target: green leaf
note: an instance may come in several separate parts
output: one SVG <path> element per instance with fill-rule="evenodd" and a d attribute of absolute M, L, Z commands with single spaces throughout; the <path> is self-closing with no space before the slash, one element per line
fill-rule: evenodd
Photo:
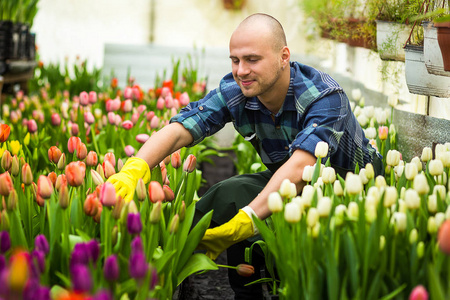
<path fill-rule="evenodd" d="M 155 266 L 158 271 L 160 274 L 165 272 L 165 269 L 166 267 L 171 265 L 172 264 L 168 264 L 175 255 L 177 251 L 176 249 L 169 252 L 166 252 L 155 262 Z"/>
<path fill-rule="evenodd" d="M 201 253 L 197 253 L 193 255 L 192 255 L 178 275 L 178 281 L 177 285 L 178 285 L 185 279 L 189 276 L 200 271 L 209 270 L 218 270 L 218 268 L 216 264 L 209 258 L 205 255 Z"/>

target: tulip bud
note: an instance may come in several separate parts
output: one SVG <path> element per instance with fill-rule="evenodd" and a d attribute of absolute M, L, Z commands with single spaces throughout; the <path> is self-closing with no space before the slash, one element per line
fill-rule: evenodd
<path fill-rule="evenodd" d="M 153 203 L 160 202 L 164 201 L 165 197 L 165 195 L 160 183 L 156 181 L 151 181 L 149 184 L 148 190 L 149 196 L 149 200 Z"/>
<path fill-rule="evenodd" d="M 143 201 L 145 200 L 147 195 L 146 192 L 146 187 L 144 183 L 142 178 L 139 178 L 137 184 L 136 189 L 136 193 L 138 200 L 142 202 Z"/>
<path fill-rule="evenodd" d="M 328 143 L 321 141 L 317 143 L 315 149 L 315 156 L 318 158 L 323 158 L 327 156 L 328 154 Z"/>
<path fill-rule="evenodd" d="M 118 280 L 119 276 L 119 265 L 117 260 L 117 256 L 113 254 L 113 255 L 108 256 L 105 260 L 103 270 L 104 278 L 108 281 L 113 282 Z"/>
<path fill-rule="evenodd" d="M 405 166 L 405 175 L 406 179 L 411 180 L 413 180 L 418 173 L 417 166 L 416 164 L 411 162 L 412 163 L 407 163 Z"/>
<path fill-rule="evenodd" d="M 380 252 L 383 251 L 385 246 L 386 240 L 384 235 L 381 235 L 379 241 L 379 250 Z"/>
<path fill-rule="evenodd" d="M 437 198 L 435 194 L 433 194 L 428 196 L 427 207 L 429 212 L 433 214 L 437 212 Z"/>
<path fill-rule="evenodd" d="M 445 214 L 442 212 L 437 212 L 435 215 L 435 219 L 438 229 L 442 225 L 445 220 Z"/>
<path fill-rule="evenodd" d="M 396 228 L 397 232 L 404 232 L 406 229 L 406 214 L 405 214 L 401 212 L 395 212 L 392 217 L 393 220 Z"/>
<path fill-rule="evenodd" d="M 314 171 L 314 167 L 312 166 L 305 166 L 303 169 L 302 176 L 302 180 L 306 182 L 311 182 L 312 180 L 313 175 Z"/>
<path fill-rule="evenodd" d="M 56 185 L 57 176 L 56 173 L 52 171 L 53 172 L 50 172 L 47 176 L 52 184 L 54 188 Z"/>
<path fill-rule="evenodd" d="M 36 236 L 34 243 L 35 247 L 35 250 L 40 251 L 46 255 L 48 254 L 50 250 L 48 242 L 45 236 L 46 235 L 40 234 Z"/>
<path fill-rule="evenodd" d="M 38 195 L 43 198 L 46 199 L 50 198 L 52 193 L 53 193 L 53 185 L 48 177 L 44 175 L 40 175 L 38 179 L 37 188 L 37 195 Z"/>
<path fill-rule="evenodd" d="M 98 206 L 97 201 L 98 203 L 97 195 L 94 193 L 90 194 L 86 197 L 86 198 L 83 205 L 83 209 L 86 215 L 90 216 L 94 216 L 97 214 L 98 210 Z"/>
<path fill-rule="evenodd" d="M 406 207 L 409 209 L 418 209 L 420 206 L 420 197 L 416 190 L 412 189 L 408 189 L 405 193 L 405 199 Z"/>
<path fill-rule="evenodd" d="M 111 207 L 115 205 L 117 201 L 116 196 L 116 192 L 114 187 L 112 183 L 108 182 L 105 182 L 101 187 L 99 199 L 103 206 Z"/>
<path fill-rule="evenodd" d="M 280 194 L 277 192 L 273 192 L 269 194 L 268 199 L 268 207 L 271 212 L 274 213 L 282 211 L 283 207 L 283 201 Z"/>
<path fill-rule="evenodd" d="M 423 162 L 427 162 L 431 160 L 432 158 L 432 149 L 429 147 L 424 147 L 422 151 L 421 159 Z"/>
<path fill-rule="evenodd" d="M 169 228 L 169 232 L 172 234 L 175 234 L 178 230 L 179 226 L 180 218 L 178 214 L 175 214 L 171 221 Z"/>
<path fill-rule="evenodd" d="M 62 209 L 66 209 L 69 205 L 69 193 L 67 184 L 62 184 L 59 190 L 59 204 Z"/>
<path fill-rule="evenodd" d="M 96 152 L 92 151 L 91 151 L 87 154 L 86 161 L 86 165 L 90 167 L 93 167 L 97 165 L 98 163 L 98 157 Z"/>
<path fill-rule="evenodd" d="M 387 186 L 387 184 L 384 176 L 383 176 L 380 175 L 375 178 L 375 186 L 380 189 L 381 188 L 383 188 Z"/>
<path fill-rule="evenodd" d="M 124 165 L 124 164 L 121 158 L 119 158 L 117 162 L 117 171 L 120 172 Z"/>
<path fill-rule="evenodd" d="M 180 153 L 181 152 L 177 151 L 173 153 L 172 152 L 171 159 L 171 164 L 173 168 L 178 169 L 181 165 L 181 158 Z"/>
<path fill-rule="evenodd" d="M 418 232 L 416 228 L 413 228 L 410 232 L 409 236 L 409 240 L 410 244 L 413 244 L 417 242 L 418 238 Z"/>
<path fill-rule="evenodd" d="M 9 211 L 13 211 L 17 207 L 18 197 L 17 193 L 15 189 L 12 189 L 8 197 L 7 202 L 7 208 Z"/>
<path fill-rule="evenodd" d="M 328 217 L 331 210 L 332 204 L 331 198 L 327 197 L 323 197 L 318 200 L 317 209 L 317 211 L 320 217 Z"/>
<path fill-rule="evenodd" d="M 378 135 L 380 140 L 382 140 L 382 141 L 387 139 L 388 135 L 388 127 L 384 126 L 380 126 L 378 129 Z"/>
<path fill-rule="evenodd" d="M 97 173 L 101 176 L 103 181 L 105 181 L 106 177 L 105 179 L 105 173 L 102 165 L 100 164 L 98 164 L 96 169 Z"/>
<path fill-rule="evenodd" d="M 428 219 L 427 225 L 427 229 L 428 233 L 432 235 L 436 233 L 438 229 L 435 219 L 435 217 L 431 216 Z"/>
<path fill-rule="evenodd" d="M 369 181 L 368 177 L 367 179 L 366 168 L 365 170 L 364 168 L 360 170 L 359 174 L 358 174 L 361 180 L 361 183 L 364 185 L 368 183 Z"/>
<path fill-rule="evenodd" d="M 137 253 L 133 253 L 130 255 L 129 264 L 129 273 L 132 278 L 139 279 L 144 278 L 146 275 L 148 270 L 148 266 L 144 253 L 140 252 L 135 252 Z"/>
<path fill-rule="evenodd" d="M 330 167 L 325 167 L 322 174 L 322 179 L 325 184 L 332 183 L 334 183 L 336 179 L 336 174 L 334 168 Z"/>
<path fill-rule="evenodd" d="M 135 150 L 133 146 L 129 145 L 125 146 L 124 150 L 126 155 L 129 157 L 133 156 L 135 152 Z"/>
<path fill-rule="evenodd" d="M 22 180 L 25 185 L 30 185 L 33 181 L 33 175 L 31 171 L 31 167 L 27 164 L 29 163 L 25 163 L 22 168 Z"/>
<path fill-rule="evenodd" d="M 163 185 L 164 199 L 168 202 L 172 202 L 175 198 L 175 196 L 173 190 L 167 185 Z"/>
<path fill-rule="evenodd" d="M 335 180 L 333 185 L 333 189 L 336 196 L 342 196 L 344 193 L 342 186 L 339 180 Z"/>
<path fill-rule="evenodd" d="M 345 186 L 346 186 L 347 193 L 351 195 L 356 195 L 360 193 L 363 189 L 362 181 L 358 175 L 352 174 L 349 173 L 346 178 Z"/>
<path fill-rule="evenodd" d="M 17 156 L 15 154 L 12 159 L 11 174 L 11 175 L 16 176 L 19 174 L 20 167 L 19 162 L 19 160 Z"/>
<path fill-rule="evenodd" d="M 301 209 L 299 205 L 295 202 L 289 202 L 291 203 L 287 203 L 284 212 L 284 217 L 287 222 L 292 224 L 295 223 L 299 222 L 301 218 Z"/>
<path fill-rule="evenodd" d="M 186 172 L 190 173 L 194 171 L 196 167 L 196 161 L 197 161 L 196 157 L 192 154 L 190 154 L 186 159 L 183 166 L 183 171 Z"/>
<path fill-rule="evenodd" d="M 159 202 L 154 203 L 152 207 L 152 209 L 150 213 L 150 222 L 151 224 L 155 224 L 159 223 L 161 217 L 162 203 L 158 201 Z"/>
<path fill-rule="evenodd" d="M 415 177 L 413 183 L 414 188 L 420 195 L 424 195 L 428 193 L 429 191 L 429 186 L 426 177 L 423 173 L 421 173 L 416 176 Z"/>
<path fill-rule="evenodd" d="M 429 161 L 429 169 L 430 175 L 434 176 L 438 176 L 442 174 L 444 169 L 444 167 L 442 161 L 437 159 L 436 159 Z"/>
<path fill-rule="evenodd" d="M 63 170 L 65 168 L 66 164 L 66 158 L 65 153 L 62 153 L 62 154 L 59 160 L 58 159 L 57 167 L 59 170 Z"/>
<path fill-rule="evenodd" d="M 103 163 L 103 166 L 105 178 L 108 178 L 115 174 L 116 172 L 113 165 L 110 162 L 105 160 Z"/>
<path fill-rule="evenodd" d="M 295 184 L 291 183 L 289 179 L 284 179 L 281 184 L 279 192 L 281 196 L 285 198 L 290 198 L 288 199 L 295 197 L 297 194 Z"/>
<path fill-rule="evenodd" d="M 12 162 L 12 158 L 11 153 L 7 150 L 5 150 L 1 158 L 1 167 L 6 171 L 7 171 L 11 168 Z"/>
<path fill-rule="evenodd" d="M 312 207 L 308 210 L 307 217 L 307 224 L 310 228 L 315 226 L 318 222 L 319 218 L 319 214 L 316 208 Z"/>
<path fill-rule="evenodd" d="M 9 196 L 10 192 L 14 189 L 12 180 L 9 173 L 7 172 L 6 172 L 0 175 L 0 195 L 5 196 L 5 197 Z"/>
<path fill-rule="evenodd" d="M 426 290 L 424 286 L 420 285 L 418 285 L 412 290 L 410 296 L 409 294 L 409 299 L 412 300 L 427 300 L 429 299 L 427 290 Z"/>
<path fill-rule="evenodd" d="M 358 219 L 359 215 L 359 207 L 357 203 L 352 201 L 348 204 L 347 213 L 348 217 L 352 220 L 356 221 Z"/>
<path fill-rule="evenodd" d="M 142 230 L 142 224 L 141 220 L 140 215 L 139 213 L 129 213 L 127 219 L 127 228 L 129 233 L 132 234 L 139 234 Z"/>
<path fill-rule="evenodd" d="M 57 164 L 62 154 L 61 150 L 55 146 L 52 146 L 48 151 L 48 157 L 50 161 L 56 164 Z"/>
<path fill-rule="evenodd" d="M 397 201 L 398 196 L 397 194 L 397 190 L 395 187 L 391 186 L 390 186 L 385 189 L 384 200 L 384 204 L 383 202 L 384 207 L 390 207 L 396 203 Z"/>

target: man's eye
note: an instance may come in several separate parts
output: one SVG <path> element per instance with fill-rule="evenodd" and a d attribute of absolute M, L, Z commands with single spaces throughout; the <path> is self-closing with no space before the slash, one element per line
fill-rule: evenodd
<path fill-rule="evenodd" d="M 259 60 L 257 59 L 249 59 L 248 61 L 252 63 L 256 62 Z"/>

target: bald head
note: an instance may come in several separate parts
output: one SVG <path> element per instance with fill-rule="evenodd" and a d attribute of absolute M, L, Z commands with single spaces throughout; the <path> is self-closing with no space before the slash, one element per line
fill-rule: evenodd
<path fill-rule="evenodd" d="M 266 36 L 271 40 L 265 42 L 272 43 L 274 51 L 278 51 L 285 46 L 287 46 L 286 38 L 283 27 L 280 22 L 273 17 L 269 15 L 261 13 L 257 13 L 249 16 L 241 22 L 235 31 L 244 30 L 253 30 L 257 29 L 261 34 Z"/>

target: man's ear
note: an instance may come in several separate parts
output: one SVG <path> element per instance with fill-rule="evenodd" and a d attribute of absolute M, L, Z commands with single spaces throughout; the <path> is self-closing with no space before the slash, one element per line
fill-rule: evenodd
<path fill-rule="evenodd" d="M 288 47 L 286 46 L 284 46 L 281 51 L 281 57 L 283 68 L 289 65 L 290 57 L 290 51 Z"/>

